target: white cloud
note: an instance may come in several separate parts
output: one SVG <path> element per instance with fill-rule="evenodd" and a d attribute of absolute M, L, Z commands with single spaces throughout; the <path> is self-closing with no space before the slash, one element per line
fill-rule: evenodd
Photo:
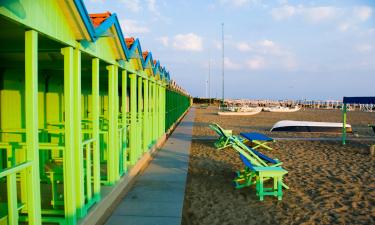
<path fill-rule="evenodd" d="M 230 58 L 226 57 L 224 59 L 224 67 L 227 69 L 232 70 L 236 70 L 241 69 L 241 65 L 232 61 Z"/>
<path fill-rule="evenodd" d="M 366 53 L 372 51 L 373 47 L 372 45 L 368 44 L 361 44 L 357 46 L 356 49 L 358 52 L 362 53 Z"/>
<path fill-rule="evenodd" d="M 315 7 L 305 8 L 301 11 L 310 22 L 317 23 L 323 21 L 329 20 L 335 17 L 338 13 L 338 9 L 334 7 L 328 6 L 323 6 L 321 7 Z"/>
<path fill-rule="evenodd" d="M 156 0 L 147 0 L 148 9 L 152 12 L 158 12 L 156 4 Z"/>
<path fill-rule="evenodd" d="M 306 7 L 302 5 L 297 6 L 287 5 L 283 5 L 283 6 L 271 9 L 271 13 L 272 17 L 276 20 L 284 20 L 294 16 L 301 16 L 306 20 L 313 23 L 316 23 L 329 20 L 334 18 L 338 15 L 340 10 L 337 8 L 329 6 L 310 7 Z"/>
<path fill-rule="evenodd" d="M 222 42 L 215 40 L 214 39 L 213 44 L 215 48 L 215 49 L 220 50 L 222 49 Z"/>
<path fill-rule="evenodd" d="M 272 41 L 268 40 L 264 40 L 259 42 L 261 46 L 272 48 L 275 47 L 275 43 Z"/>
<path fill-rule="evenodd" d="M 168 47 L 169 45 L 169 37 L 165 36 L 163 36 L 158 38 L 157 37 L 157 41 L 159 41 L 163 46 Z"/>
<path fill-rule="evenodd" d="M 246 63 L 247 67 L 252 70 L 259 70 L 264 68 L 266 64 L 264 58 L 260 56 L 256 56 L 252 58 L 247 60 Z"/>
<path fill-rule="evenodd" d="M 248 43 L 244 42 L 241 42 L 237 43 L 235 47 L 240 51 L 244 52 L 251 51 L 252 49 L 252 48 Z"/>
<path fill-rule="evenodd" d="M 202 51 L 203 49 L 203 38 L 193 33 L 189 33 L 187 34 L 178 34 L 173 37 L 172 45 L 174 49 L 178 50 L 191 51 Z"/>
<path fill-rule="evenodd" d="M 262 3 L 262 0 L 220 0 L 221 5 L 222 4 L 226 4 L 236 7 L 240 7 L 250 4 L 258 4 Z"/>
<path fill-rule="evenodd" d="M 296 13 L 296 8 L 294 6 L 286 5 L 281 7 L 275 8 L 274 7 L 271 11 L 271 14 L 273 18 L 277 20 L 281 20 L 286 19 L 292 16 Z"/>
<path fill-rule="evenodd" d="M 150 29 L 141 23 L 135 20 L 131 20 L 125 19 L 120 22 L 123 32 L 128 35 L 141 34 L 150 32 Z"/>
<path fill-rule="evenodd" d="M 288 3 L 288 0 L 278 0 L 278 3 L 283 5 Z"/>
<path fill-rule="evenodd" d="M 136 13 L 140 11 L 141 9 L 141 5 L 140 0 L 121 0 L 121 3 L 122 1 L 126 9 L 130 9 L 129 10 Z"/>
<path fill-rule="evenodd" d="M 347 31 L 351 26 L 351 24 L 349 23 L 341 23 L 340 25 L 339 23 L 338 29 L 343 32 Z"/>
<path fill-rule="evenodd" d="M 372 13 L 372 8 L 371 8 L 367 6 L 360 6 L 362 7 L 358 7 L 354 8 L 354 16 L 361 21 L 366 21 L 371 17 Z"/>
<path fill-rule="evenodd" d="M 228 4 L 238 7 L 248 3 L 249 2 L 251 1 L 249 0 L 220 0 L 220 3 L 223 4 Z"/>

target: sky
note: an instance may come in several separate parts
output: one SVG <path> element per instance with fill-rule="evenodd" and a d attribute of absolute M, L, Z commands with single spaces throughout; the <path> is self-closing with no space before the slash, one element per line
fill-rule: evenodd
<path fill-rule="evenodd" d="M 284 0 L 83 0 L 90 14 L 108 11 L 117 14 L 125 37 L 138 37 L 143 51 L 151 51 L 154 59 L 158 59 L 167 69 L 174 80 L 189 92 L 193 96 L 222 98 L 222 23 L 224 23 L 224 98 L 271 99 L 275 100 L 290 99 L 318 99 L 323 100 L 340 99 L 344 96 L 375 96 L 375 0 L 306 0 L 302 1 Z M 210 71 L 210 91 L 207 91 L 208 75 Z"/>

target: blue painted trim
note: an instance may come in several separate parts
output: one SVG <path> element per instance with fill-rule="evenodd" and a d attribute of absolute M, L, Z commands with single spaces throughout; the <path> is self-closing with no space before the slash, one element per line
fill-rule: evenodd
<path fill-rule="evenodd" d="M 123 50 L 127 59 L 129 58 L 129 54 L 124 37 L 122 30 L 119 23 L 117 15 L 114 13 L 103 22 L 95 29 L 95 37 L 98 39 L 102 35 L 109 29 L 114 25 Z"/>
<path fill-rule="evenodd" d="M 141 63 L 142 69 L 144 68 L 144 62 L 142 54 L 142 51 L 139 39 L 137 38 L 132 45 L 129 50 L 129 54 L 130 58 L 136 59 L 140 59 Z M 138 50 L 138 55 L 136 52 L 137 48 Z"/>
<path fill-rule="evenodd" d="M 168 82 L 170 80 L 170 76 L 164 67 L 160 69 L 160 64 L 159 60 L 154 66 L 152 55 L 150 51 L 148 56 L 145 61 L 142 55 L 142 51 L 139 39 L 137 38 L 133 44 L 130 49 L 127 48 L 126 43 L 117 15 L 114 13 L 108 18 L 99 26 L 95 29 L 93 25 L 91 19 L 85 6 L 82 0 L 73 0 L 74 3 L 82 19 L 90 37 L 91 41 L 94 42 L 109 29 L 113 25 L 115 26 L 116 32 L 125 56 L 127 60 L 131 58 L 138 58 L 141 60 L 141 64 L 142 68 L 146 68 L 148 60 L 151 60 L 152 69 L 155 77 L 157 74 L 163 78 L 167 78 Z M 138 49 L 139 54 L 136 54 L 136 49 Z"/>
<path fill-rule="evenodd" d="M 117 15 L 114 12 L 111 17 L 113 16 L 114 18 L 114 25 L 120 41 L 121 45 L 126 57 L 126 59 L 129 59 L 130 57 L 129 51 L 128 51 L 124 37 L 121 27 L 119 23 Z"/>
<path fill-rule="evenodd" d="M 87 30 L 89 35 L 92 42 L 95 42 L 96 40 L 95 32 L 94 27 L 92 23 L 87 10 L 82 0 L 73 0 L 74 3 L 80 15 Z"/>
<path fill-rule="evenodd" d="M 155 75 L 160 74 L 160 61 L 158 60 L 154 66 L 153 70 L 154 74 L 154 76 L 157 76 Z"/>
<path fill-rule="evenodd" d="M 144 63 L 143 68 L 151 69 L 153 70 L 153 65 L 152 67 L 153 63 L 153 59 L 152 54 L 153 53 L 149 52 L 145 60 L 144 59 Z M 149 61 L 151 65 L 151 68 L 148 66 Z"/>

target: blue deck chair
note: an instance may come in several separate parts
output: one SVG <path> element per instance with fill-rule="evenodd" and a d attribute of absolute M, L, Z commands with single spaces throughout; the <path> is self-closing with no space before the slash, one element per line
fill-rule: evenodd
<path fill-rule="evenodd" d="M 272 150 L 273 149 L 266 144 L 268 144 L 275 141 L 274 140 L 274 139 L 264 134 L 256 132 L 250 132 L 244 133 L 246 132 L 241 132 L 240 135 L 244 137 L 246 139 L 255 144 L 255 146 L 251 147 L 254 149 L 262 147 L 268 149 L 268 150 Z"/>
<path fill-rule="evenodd" d="M 245 169 L 236 172 L 236 176 L 233 182 L 236 189 L 238 189 L 256 184 L 256 192 L 262 201 L 265 195 L 272 195 L 277 196 L 280 201 L 282 198 L 282 187 L 289 189 L 289 188 L 282 180 L 283 175 L 284 175 L 288 172 L 281 167 L 282 164 L 279 160 L 271 158 L 247 146 L 240 141 L 236 137 L 232 137 L 231 140 L 233 144 L 232 147 L 238 152 L 240 157 L 242 161 L 245 166 Z M 274 183 L 273 188 L 265 188 L 262 182 L 273 179 Z"/>

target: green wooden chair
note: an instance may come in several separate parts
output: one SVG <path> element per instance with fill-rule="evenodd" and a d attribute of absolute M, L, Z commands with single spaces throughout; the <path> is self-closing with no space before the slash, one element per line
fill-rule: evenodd
<path fill-rule="evenodd" d="M 209 125 L 209 127 L 219 135 L 219 138 L 215 141 L 214 145 L 217 150 L 219 150 L 232 146 L 232 141 L 229 139 L 233 136 L 232 131 L 233 130 L 227 130 L 223 129 L 220 125 L 214 123 Z M 246 142 L 247 140 L 241 137 L 239 137 L 239 140 L 243 141 L 241 142 Z"/>
<path fill-rule="evenodd" d="M 283 195 L 282 190 L 283 187 L 289 190 L 289 188 L 283 181 L 283 176 L 288 172 L 280 166 L 283 164 L 278 159 L 273 159 L 245 145 L 238 137 L 234 136 L 229 140 L 232 142 L 232 146 L 239 154 L 241 159 L 245 166 L 243 170 L 236 172 L 236 176 L 233 182 L 236 189 L 238 189 L 250 186 L 256 184 L 256 192 L 260 199 L 262 201 L 266 195 L 278 196 L 278 200 L 281 200 Z M 273 187 L 265 187 L 263 182 L 273 179 Z"/>

